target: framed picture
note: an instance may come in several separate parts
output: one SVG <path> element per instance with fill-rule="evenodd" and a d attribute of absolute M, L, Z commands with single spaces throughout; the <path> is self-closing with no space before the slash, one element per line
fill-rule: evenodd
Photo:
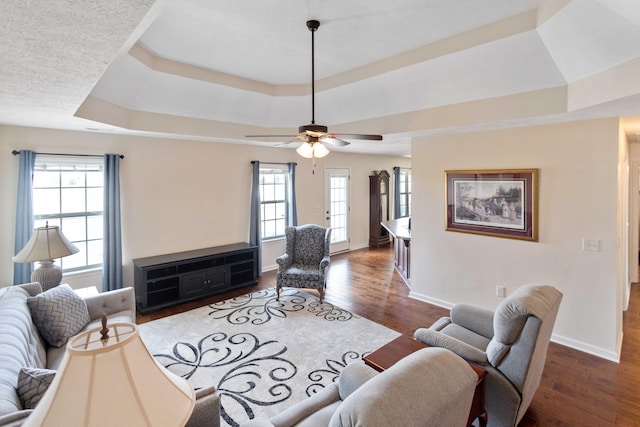
<path fill-rule="evenodd" d="M 446 230 L 533 241 L 538 241 L 537 210 L 537 191 L 538 169 L 520 169 L 506 170 L 445 170 L 446 194 Z"/>

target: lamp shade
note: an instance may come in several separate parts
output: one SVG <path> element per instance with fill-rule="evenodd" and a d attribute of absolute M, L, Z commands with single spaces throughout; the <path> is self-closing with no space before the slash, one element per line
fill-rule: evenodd
<path fill-rule="evenodd" d="M 26 263 L 41 261 L 52 260 L 70 255 L 78 252 L 80 250 L 65 237 L 57 226 L 48 226 L 36 228 L 24 248 L 11 259 L 15 262 Z"/>
<path fill-rule="evenodd" d="M 170 372 L 156 362 L 141 340 L 137 325 L 130 323 L 114 323 L 109 326 L 109 332 L 112 336 L 101 340 L 100 327 L 75 336 L 69 340 L 62 364 L 53 381 L 33 412 L 27 419 L 23 426 L 182 426 L 186 424 L 194 407 L 195 393 L 184 379 Z"/>

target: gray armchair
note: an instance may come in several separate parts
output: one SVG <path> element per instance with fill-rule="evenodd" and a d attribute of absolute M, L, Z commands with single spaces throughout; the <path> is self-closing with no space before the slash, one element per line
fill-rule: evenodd
<path fill-rule="evenodd" d="M 379 373 L 361 362 L 353 362 L 343 369 L 337 383 L 332 383 L 321 391 L 268 420 L 258 419 L 245 423 L 241 427 L 316 427 L 360 426 L 375 427 L 402 426 L 434 426 L 461 427 L 466 426 L 478 376 L 464 360 L 447 350 L 436 348 L 425 348 L 405 357 L 384 372 Z"/>
<path fill-rule="evenodd" d="M 526 285 L 519 288 L 499 305 L 495 312 L 459 303 L 451 309 L 450 317 L 441 318 L 428 329 L 424 328 L 417 329 L 414 334 L 415 338 L 429 345 L 449 349 L 470 362 L 479 365 L 488 372 L 485 380 L 486 388 L 486 407 L 488 414 L 488 426 L 516 426 L 528 408 L 539 385 L 545 363 L 548 346 L 562 296 L 560 292 L 551 286 L 539 285 Z"/>
<path fill-rule="evenodd" d="M 304 288 L 310 288 L 318 290 L 322 304 L 326 285 L 326 272 L 330 259 L 330 239 L 331 229 L 312 224 L 285 228 L 286 242 L 285 254 L 277 258 L 278 270 L 276 281 L 277 300 L 279 299 L 281 287 Z"/>

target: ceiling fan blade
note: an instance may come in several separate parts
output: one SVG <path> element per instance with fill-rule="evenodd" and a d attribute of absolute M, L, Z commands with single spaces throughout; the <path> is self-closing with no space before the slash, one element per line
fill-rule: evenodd
<path fill-rule="evenodd" d="M 300 141 L 298 140 L 294 140 L 290 141 L 282 143 L 276 145 L 276 147 L 285 147 L 292 144 L 300 144 Z"/>
<path fill-rule="evenodd" d="M 338 133 L 334 133 L 336 134 L 331 134 L 332 137 L 338 138 L 351 139 L 370 140 L 374 140 L 379 141 L 383 139 L 382 135 L 368 134 L 352 134 Z"/>
<path fill-rule="evenodd" d="M 327 135 L 326 137 L 320 138 L 320 142 L 324 143 L 328 143 L 333 145 L 336 146 L 345 146 L 351 144 L 348 142 L 334 137 L 334 135 Z"/>
<path fill-rule="evenodd" d="M 254 138 L 272 138 L 270 137 L 279 138 L 296 138 L 300 135 L 295 134 L 291 135 L 282 135 L 271 134 L 267 135 L 244 135 L 245 137 Z"/>

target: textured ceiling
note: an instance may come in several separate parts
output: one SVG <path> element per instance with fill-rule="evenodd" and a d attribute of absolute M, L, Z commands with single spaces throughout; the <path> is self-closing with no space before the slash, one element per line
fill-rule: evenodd
<path fill-rule="evenodd" d="M 32 1 L 0 1 L 0 58 L 0 123 L 30 126 L 103 131 L 241 143 L 277 145 L 281 140 L 252 141 L 243 136 L 252 133 L 294 133 L 311 119 L 311 36 L 304 23 L 315 18 L 322 23 L 316 34 L 316 121 L 336 132 L 383 133 L 383 142 L 354 141 L 342 151 L 408 155 L 412 136 L 603 117 L 624 117 L 623 123 L 630 138 L 639 140 L 640 92 L 640 2 L 633 0 L 383 0 L 373 2 L 365 0 L 273 0 L 265 3 L 248 0 L 129 0 L 90 2 L 78 0 Z"/>

